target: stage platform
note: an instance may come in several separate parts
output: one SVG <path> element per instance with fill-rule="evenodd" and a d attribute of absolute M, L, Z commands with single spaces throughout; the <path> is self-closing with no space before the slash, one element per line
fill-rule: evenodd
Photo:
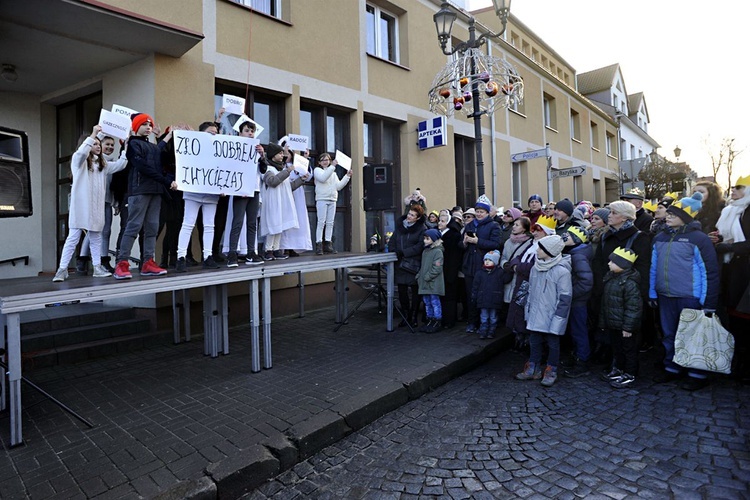
<path fill-rule="evenodd" d="M 54 284 L 48 276 L 0 281 L 0 346 L 5 346 L 6 352 L 1 358 L 7 366 L 7 378 L 2 376 L 0 384 L 0 410 L 4 410 L 10 395 L 10 433 L 12 446 L 22 445 L 21 355 L 20 328 L 22 312 L 156 293 L 171 293 L 173 300 L 173 325 L 175 342 L 180 342 L 183 328 L 186 340 L 190 338 L 189 321 L 181 321 L 181 317 L 188 319 L 188 290 L 198 288 L 203 290 L 204 314 L 204 354 L 216 357 L 220 353 L 229 354 L 228 332 L 227 284 L 247 282 L 251 304 L 249 322 L 251 329 L 251 372 L 261 371 L 260 331 L 263 332 L 263 369 L 272 368 L 271 335 L 271 278 L 291 274 L 303 274 L 309 272 L 331 270 L 335 272 L 336 322 L 343 322 L 347 316 L 348 309 L 347 294 L 348 268 L 375 266 L 385 266 L 387 307 L 386 330 L 393 331 L 393 274 L 396 255 L 392 253 L 339 253 L 320 256 L 313 255 L 268 262 L 258 266 L 244 266 L 211 270 L 190 270 L 186 273 L 170 273 L 164 276 L 140 277 L 135 269 L 132 279 L 118 281 L 113 278 L 79 279 Z"/>

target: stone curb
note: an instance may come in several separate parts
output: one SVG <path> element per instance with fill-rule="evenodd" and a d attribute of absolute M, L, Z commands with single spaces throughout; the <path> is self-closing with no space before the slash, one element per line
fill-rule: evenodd
<path fill-rule="evenodd" d="M 224 459 L 207 467 L 205 476 L 199 479 L 183 481 L 158 497 L 159 500 L 185 499 L 194 500 L 235 499 L 257 488 L 267 481 L 355 431 L 360 429 L 391 411 L 460 376 L 481 364 L 511 345 L 513 336 L 508 330 L 503 330 L 498 337 L 459 359 L 435 360 L 429 367 L 404 373 L 399 377 L 400 383 L 395 381 L 378 388 L 380 393 L 373 400 L 373 389 L 341 403 L 302 422 L 289 429 L 285 436 L 281 433 L 247 449 L 240 455 Z"/>

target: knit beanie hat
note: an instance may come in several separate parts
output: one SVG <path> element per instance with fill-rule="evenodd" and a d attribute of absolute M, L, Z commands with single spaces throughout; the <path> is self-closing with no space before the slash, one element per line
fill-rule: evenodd
<path fill-rule="evenodd" d="M 132 124 L 132 128 L 133 132 L 137 133 L 140 126 L 146 122 L 150 122 L 153 126 L 154 122 L 152 117 L 145 113 L 136 113 L 131 116 Z"/>
<path fill-rule="evenodd" d="M 491 251 L 486 253 L 484 256 L 483 260 L 489 260 L 493 262 L 494 266 L 498 266 L 500 258 L 500 254 L 497 250 L 493 250 Z"/>
<path fill-rule="evenodd" d="M 527 204 L 530 204 L 531 201 L 535 200 L 540 202 L 540 204 L 543 204 L 543 200 L 541 196 L 538 194 L 532 194 L 529 198 Z"/>
<path fill-rule="evenodd" d="M 515 207 L 510 208 L 506 211 L 509 212 L 511 217 L 514 221 L 521 217 L 523 214 L 521 210 Z"/>
<path fill-rule="evenodd" d="M 632 250 L 623 248 L 622 247 L 618 247 L 610 254 L 609 259 L 611 261 L 619 267 L 624 270 L 632 268 L 634 264 L 638 257 Z"/>
<path fill-rule="evenodd" d="M 561 237 L 557 234 L 553 235 L 547 236 L 541 239 L 537 242 L 539 248 L 543 250 L 546 254 L 553 258 L 559 255 L 563 251 L 564 247 L 564 243 Z"/>
<path fill-rule="evenodd" d="M 425 232 L 425 236 L 429 237 L 433 242 L 434 242 L 441 238 L 441 234 L 439 230 L 435 229 L 430 229 L 426 231 Z"/>
<path fill-rule="evenodd" d="M 568 199 L 566 198 L 556 203 L 555 209 L 562 211 L 568 215 L 568 216 L 572 216 L 574 209 L 574 204 Z"/>
<path fill-rule="evenodd" d="M 608 208 L 599 208 L 593 212 L 592 217 L 597 216 L 604 221 L 605 224 L 608 223 L 608 218 L 610 211 Z"/>
<path fill-rule="evenodd" d="M 268 145 L 264 147 L 267 159 L 271 159 L 279 153 L 284 151 L 282 147 L 278 145 L 273 143 L 269 143 Z"/>
<path fill-rule="evenodd" d="M 492 204 L 488 197 L 485 195 L 481 195 L 477 200 L 475 204 L 475 209 L 483 209 L 489 213 L 491 209 Z"/>
<path fill-rule="evenodd" d="M 693 221 L 695 217 L 702 207 L 703 194 L 699 192 L 695 192 L 691 197 L 682 199 L 674 202 L 667 208 L 667 212 L 678 216 L 683 222 L 687 224 Z"/>

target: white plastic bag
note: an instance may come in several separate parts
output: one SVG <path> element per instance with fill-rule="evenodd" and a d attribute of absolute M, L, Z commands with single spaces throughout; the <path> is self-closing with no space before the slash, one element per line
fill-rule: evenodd
<path fill-rule="evenodd" d="M 680 314 L 680 320 L 675 339 L 675 354 L 673 359 L 675 363 L 687 368 L 691 368 L 727 374 L 731 372 L 731 365 L 735 344 L 733 336 L 722 326 L 717 316 L 707 317 L 702 310 L 683 309 Z"/>

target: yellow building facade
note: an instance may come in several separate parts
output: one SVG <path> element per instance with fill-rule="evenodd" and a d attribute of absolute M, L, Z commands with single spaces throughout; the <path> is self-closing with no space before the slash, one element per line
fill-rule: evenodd
<path fill-rule="evenodd" d="M 429 110 L 427 95 L 436 74 L 450 59 L 440 52 L 432 16 L 441 7 L 438 0 L 164 0 L 157 2 L 134 0 L 51 2 L 14 0 L 0 7 L 0 42 L 10 50 L 1 62 L 14 65 L 18 80 L 0 82 L 0 127 L 28 134 L 33 215 L 0 219 L 0 235 L 9 243 L 0 259 L 29 254 L 29 266 L 0 266 L 0 278 L 28 276 L 55 270 L 66 227 L 69 160 L 79 135 L 90 131 L 102 109 L 117 104 L 151 114 L 162 127 L 184 123 L 193 127 L 216 116 L 223 93 L 246 98 L 246 114 L 265 127 L 261 142 L 275 141 L 289 133 L 309 136 L 312 155 L 339 150 L 353 158 L 354 177 L 338 201 L 335 243 L 340 250 L 365 251 L 371 234 L 389 230 L 403 210 L 402 199 L 418 186 L 426 196 L 429 210 L 470 205 L 475 200 L 474 125 L 466 115 L 448 118 L 447 145 L 423 150 L 417 148 L 418 123 L 436 117 Z M 603 203 L 617 198 L 617 124 L 575 90 L 575 69 L 512 15 L 505 35 L 482 49 L 511 63 L 524 80 L 524 104 L 482 117 L 485 193 L 498 206 L 520 205 L 524 209 L 529 195 L 539 192 L 545 200 L 566 198 Z M 390 165 L 389 191 L 392 195 L 393 209 L 366 211 L 363 165 Z M 585 175 L 548 181 L 545 158 L 512 163 L 511 155 L 540 149 L 549 143 L 553 169 L 586 166 Z M 496 31 L 500 23 L 491 10 L 475 13 L 480 24 Z M 314 187 L 305 186 L 310 222 L 314 224 Z M 468 38 L 467 25 L 459 20 L 452 33 L 456 41 Z M 116 217 L 110 247 L 114 248 L 118 225 Z"/>

